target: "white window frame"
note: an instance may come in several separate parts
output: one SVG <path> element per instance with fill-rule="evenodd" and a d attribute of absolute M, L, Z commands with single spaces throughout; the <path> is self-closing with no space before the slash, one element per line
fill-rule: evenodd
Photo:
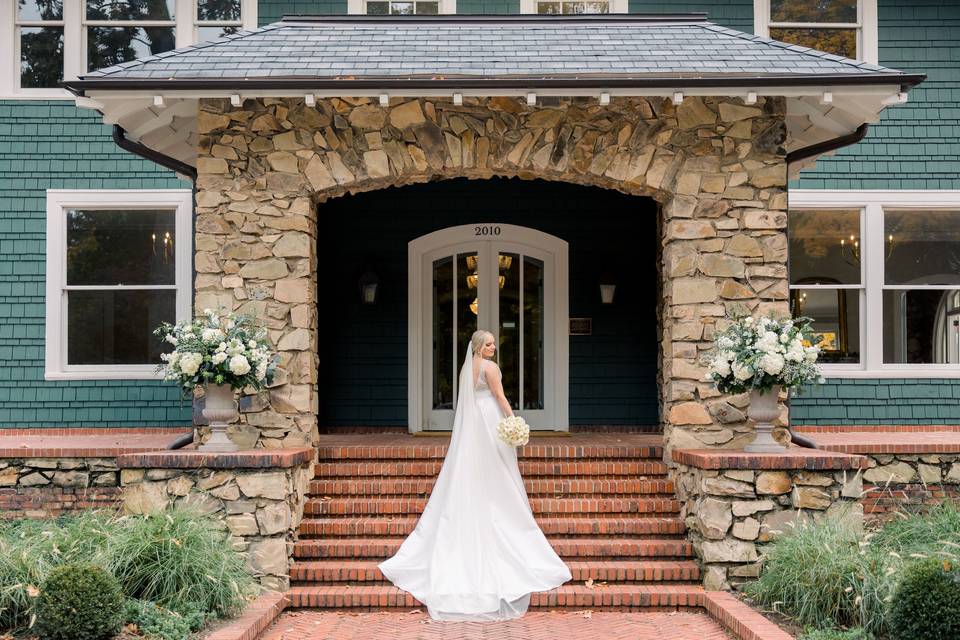
<path fill-rule="evenodd" d="M 45 380 L 161 379 L 156 370 L 156 364 L 130 365 L 67 365 L 67 318 L 65 302 L 68 290 L 66 283 L 66 212 L 73 208 L 96 209 L 142 209 L 146 210 L 167 209 L 175 210 L 175 253 L 176 321 L 191 319 L 193 246 L 192 241 L 192 191 L 185 189 L 153 190 L 71 190 L 49 189 L 47 194 L 46 247 L 46 281 Z"/>
<path fill-rule="evenodd" d="M 366 0 L 348 0 L 348 15 L 366 15 Z M 451 15 L 457 13 L 456 0 L 439 0 L 438 15 Z"/>
<path fill-rule="evenodd" d="M 628 0 L 606 0 L 610 6 L 609 14 L 625 14 L 629 12 L 628 7 Z M 520 14 L 537 14 L 537 5 L 539 0 L 520 0 Z M 548 1 L 560 2 L 564 0 L 541 0 Z M 576 0 L 565 0 L 568 1 L 578 1 Z"/>
<path fill-rule="evenodd" d="M 36 89 L 20 87 L 20 41 L 17 22 L 17 0 L 0 0 L 0 99 L 55 99 L 74 100 L 74 96 L 65 89 L 51 88 Z M 74 79 L 86 72 L 86 41 L 87 27 L 96 25 L 119 26 L 127 25 L 134 26 L 157 25 L 157 21 L 90 21 L 85 20 L 85 0 L 63 0 L 63 20 L 49 23 L 53 25 L 62 24 L 64 32 L 64 80 Z M 197 0 L 176 0 L 175 13 L 176 47 L 180 48 L 197 43 L 199 27 L 225 25 L 222 21 L 200 21 L 196 20 Z M 243 29 L 257 29 L 257 0 L 241 0 L 241 20 L 239 24 Z"/>
<path fill-rule="evenodd" d="M 857 47 L 859 59 L 872 64 L 879 64 L 878 21 L 877 0 L 858 0 L 858 23 L 787 23 L 771 22 L 770 17 L 771 6 L 769 0 L 754 0 L 754 26 L 755 34 L 762 37 L 770 37 L 770 28 L 788 27 L 811 28 L 821 28 L 825 26 L 840 28 L 857 28 Z"/>
<path fill-rule="evenodd" d="M 950 210 L 960 212 L 960 190 L 842 190 L 792 189 L 789 193 L 789 210 L 806 209 L 861 209 L 861 268 L 863 291 L 861 295 L 860 316 L 861 361 L 859 365 L 841 364 L 822 364 L 824 375 L 829 378 L 945 378 L 960 379 L 960 365 L 926 364 L 896 364 L 883 362 L 883 293 L 885 289 L 885 264 L 883 251 L 876 248 L 885 246 L 884 215 L 885 210 L 908 211 Z M 956 289 L 960 288 L 940 285 L 915 285 L 911 289 Z M 822 288 L 837 288 L 831 284 Z M 797 288 L 808 288 L 807 284 Z"/>

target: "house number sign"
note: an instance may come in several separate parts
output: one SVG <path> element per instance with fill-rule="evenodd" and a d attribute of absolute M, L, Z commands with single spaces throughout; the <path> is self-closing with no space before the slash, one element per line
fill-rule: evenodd
<path fill-rule="evenodd" d="M 474 236 L 499 236 L 501 233 L 501 227 L 498 225 L 478 225 L 474 227 Z"/>

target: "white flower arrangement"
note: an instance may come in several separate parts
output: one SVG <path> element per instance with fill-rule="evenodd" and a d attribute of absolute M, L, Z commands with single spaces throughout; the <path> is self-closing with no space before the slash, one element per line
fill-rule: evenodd
<path fill-rule="evenodd" d="M 768 391 L 774 386 L 780 386 L 786 389 L 795 389 L 812 382 L 822 382 L 823 378 L 817 362 L 820 350 L 817 344 L 819 338 L 812 333 L 811 318 L 777 319 L 772 316 L 756 318 L 745 316 L 732 319 L 732 323 L 716 337 L 717 351 L 710 365 L 707 380 L 713 381 L 722 393 L 741 393 L 752 390 Z"/>
<path fill-rule="evenodd" d="M 233 314 L 221 315 L 209 309 L 205 309 L 202 317 L 193 322 L 182 322 L 175 325 L 164 323 L 153 333 L 175 347 L 173 351 L 161 355 L 164 364 L 157 366 L 165 380 L 176 380 L 185 393 L 205 384 L 228 384 L 234 389 L 241 389 L 247 386 L 259 391 L 272 381 L 278 360 L 267 340 L 266 330 L 256 325 L 253 319 L 247 316 Z"/>
<path fill-rule="evenodd" d="M 510 416 L 500 421 L 497 428 L 498 437 L 507 444 L 514 447 L 528 444 L 530 431 L 529 427 L 523 418 L 519 416 Z"/>

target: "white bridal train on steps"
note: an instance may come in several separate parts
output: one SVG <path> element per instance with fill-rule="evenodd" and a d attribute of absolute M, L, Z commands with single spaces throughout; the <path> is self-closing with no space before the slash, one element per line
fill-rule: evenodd
<path fill-rule="evenodd" d="M 503 620 L 522 616 L 527 610 L 532 592 L 548 591 L 571 579 L 571 572 L 554 551 L 534 519 L 518 467 L 516 449 L 497 438 L 497 426 L 504 415 L 487 383 L 486 372 L 499 376 L 499 369 L 491 363 L 483 366 L 474 382 L 472 347 L 468 350 L 459 378 L 459 391 L 451 442 L 428 503 L 413 532 L 405 540 L 395 555 L 378 565 L 386 577 L 396 586 L 410 593 L 426 605 L 432 618 L 440 620 Z"/>

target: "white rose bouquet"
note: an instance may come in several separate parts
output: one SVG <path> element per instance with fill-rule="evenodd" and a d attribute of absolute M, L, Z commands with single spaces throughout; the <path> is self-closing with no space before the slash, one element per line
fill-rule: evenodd
<path fill-rule="evenodd" d="M 514 447 L 525 445 L 529 442 L 529 427 L 523 418 L 518 416 L 511 416 L 501 420 L 497 428 L 498 437 L 507 444 Z"/>
<path fill-rule="evenodd" d="M 176 380 L 186 394 L 205 384 L 228 384 L 234 389 L 241 389 L 247 386 L 259 391 L 272 381 L 278 360 L 267 341 L 266 329 L 256 325 L 251 317 L 230 313 L 222 316 L 207 308 L 202 317 L 193 322 L 182 322 L 175 325 L 164 323 L 154 331 L 155 335 L 174 346 L 173 352 L 160 355 L 165 364 L 157 366 L 165 380 Z"/>
<path fill-rule="evenodd" d="M 819 355 L 819 337 L 813 334 L 810 318 L 800 318 L 779 320 L 771 316 L 757 319 L 747 316 L 733 319 L 732 324 L 716 336 L 717 353 L 710 365 L 707 379 L 713 381 L 722 393 L 741 393 L 752 390 L 768 391 L 774 386 L 778 385 L 786 389 L 794 389 L 809 383 L 823 381 L 821 371 L 816 363 Z"/>

